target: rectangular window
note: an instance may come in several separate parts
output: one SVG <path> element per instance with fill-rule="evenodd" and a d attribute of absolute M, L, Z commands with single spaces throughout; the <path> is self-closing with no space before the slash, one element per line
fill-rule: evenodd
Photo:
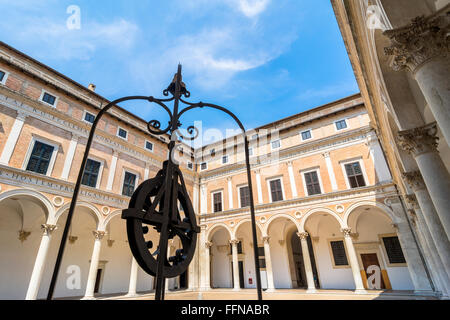
<path fill-rule="evenodd" d="M 193 168 L 193 163 L 192 162 L 188 162 L 187 165 L 188 169 L 192 170 Z"/>
<path fill-rule="evenodd" d="M 150 151 L 153 151 L 153 143 L 149 142 L 150 141 L 146 141 L 145 148 Z"/>
<path fill-rule="evenodd" d="M 348 262 L 345 249 L 344 243 L 341 239 L 341 241 L 331 241 L 330 243 L 334 260 L 335 266 L 347 266 Z"/>
<path fill-rule="evenodd" d="M 224 164 L 228 163 L 228 155 L 227 157 L 226 155 L 222 157 L 222 164 Z"/>
<path fill-rule="evenodd" d="M 26 170 L 46 175 L 52 156 L 54 149 L 54 147 L 38 141 L 36 141 L 33 148 L 30 158 L 28 162 Z"/>
<path fill-rule="evenodd" d="M 280 179 L 278 179 L 270 181 L 270 188 L 271 192 L 272 202 L 281 201 L 283 200 L 283 196 L 282 192 L 281 181 Z"/>
<path fill-rule="evenodd" d="M 92 123 L 94 123 L 95 117 L 96 116 L 88 112 L 85 112 L 84 120 L 87 122 Z"/>
<path fill-rule="evenodd" d="M 210 152 L 210 154 L 212 157 L 215 156 L 215 149 L 211 149 Z"/>
<path fill-rule="evenodd" d="M 125 139 L 127 139 L 127 134 L 129 133 L 125 130 L 121 128 L 118 128 L 118 130 L 117 135 L 122 138 Z"/>
<path fill-rule="evenodd" d="M 347 124 L 345 119 L 341 120 L 335 122 L 336 128 L 337 130 L 341 130 L 347 128 Z"/>
<path fill-rule="evenodd" d="M 382 237 L 383 241 L 389 261 L 391 264 L 398 263 L 406 263 L 398 237 L 394 236 L 392 237 Z"/>
<path fill-rule="evenodd" d="M 82 183 L 84 185 L 96 188 L 100 167 L 101 167 L 101 163 L 97 161 L 90 159 L 88 159 L 86 165 L 83 176 Z"/>
<path fill-rule="evenodd" d="M 206 170 L 207 168 L 207 164 L 208 163 L 204 162 L 202 163 L 201 164 L 201 170 Z"/>
<path fill-rule="evenodd" d="M 314 171 L 310 172 L 304 173 L 305 182 L 308 194 L 308 195 L 312 195 L 321 194 L 321 190 L 319 181 L 317 171 Z"/>
<path fill-rule="evenodd" d="M 272 149 L 276 149 L 280 148 L 281 144 L 280 140 L 276 140 L 271 142 Z"/>
<path fill-rule="evenodd" d="M 249 156 L 253 156 L 253 148 L 249 147 L 248 149 L 249 153 Z"/>
<path fill-rule="evenodd" d="M 301 133 L 302 139 L 303 140 L 307 140 L 312 138 L 311 131 L 312 130 L 308 130 L 306 131 L 305 131 Z"/>
<path fill-rule="evenodd" d="M 346 172 L 351 188 L 356 188 L 366 186 L 366 185 L 359 161 L 358 162 L 353 162 L 355 163 L 345 164 L 345 168 Z"/>
<path fill-rule="evenodd" d="M 213 212 L 221 212 L 222 210 L 222 193 L 220 192 L 218 192 L 213 194 Z"/>
<path fill-rule="evenodd" d="M 4 81 L 3 80 L 6 74 L 4 73 L 6 72 L 0 71 L 0 83 Z"/>
<path fill-rule="evenodd" d="M 240 200 L 240 202 L 241 208 L 250 206 L 250 194 L 248 185 L 243 187 L 239 188 Z"/>
<path fill-rule="evenodd" d="M 239 241 L 237 244 L 237 252 L 238 254 L 242 254 L 243 253 L 242 246 L 242 241 Z M 232 254 L 232 245 L 230 242 L 230 254 Z"/>
<path fill-rule="evenodd" d="M 42 98 L 42 102 L 43 101 L 50 105 L 54 106 L 56 99 L 56 97 L 46 92 L 44 92 L 44 94 Z"/>
<path fill-rule="evenodd" d="M 136 175 L 129 172 L 125 172 L 122 194 L 126 196 L 130 196 L 131 197 L 135 189 L 136 177 L 137 179 Z"/>

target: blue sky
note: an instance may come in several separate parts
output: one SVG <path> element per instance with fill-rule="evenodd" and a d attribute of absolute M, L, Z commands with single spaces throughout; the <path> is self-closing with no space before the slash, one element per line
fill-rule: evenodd
<path fill-rule="evenodd" d="M 191 101 L 204 101 L 226 106 L 239 117 L 247 128 L 254 128 L 265 124 L 359 92 L 347 54 L 329 0 L 205 0 L 129 1 L 0 0 L 0 39 L 84 85 L 96 83 L 98 93 L 111 100 L 128 95 L 145 95 L 162 96 L 162 91 L 170 82 L 180 61 L 183 66 L 183 79 L 191 93 Z M 203 110 L 198 113 L 187 114 L 182 122 L 186 127 L 196 121 L 203 121 L 203 128 L 234 128 L 233 122 L 216 111 Z M 130 102 L 121 106 L 147 120 L 158 119 L 167 120 L 157 106 Z M 69 5 L 77 5 L 81 10 L 81 30 L 69 30 L 65 24 L 70 15 L 66 11 Z"/>

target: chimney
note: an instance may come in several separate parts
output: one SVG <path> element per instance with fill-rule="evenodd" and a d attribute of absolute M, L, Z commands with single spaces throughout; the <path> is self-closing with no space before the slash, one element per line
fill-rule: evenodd
<path fill-rule="evenodd" d="M 95 84 L 90 83 L 88 87 L 88 89 L 94 92 L 95 92 L 96 86 Z"/>

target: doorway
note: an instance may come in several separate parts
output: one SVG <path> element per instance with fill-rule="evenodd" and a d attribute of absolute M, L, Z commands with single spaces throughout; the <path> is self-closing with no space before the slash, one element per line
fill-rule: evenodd
<path fill-rule="evenodd" d="M 365 254 L 361 254 L 361 260 L 363 264 L 365 275 L 366 273 L 366 279 L 367 279 L 372 276 L 379 277 L 379 286 L 381 287 L 376 288 L 378 280 L 375 280 L 375 287 L 372 289 L 386 289 L 386 288 L 381 271 L 381 267 L 376 253 L 367 253 Z M 378 270 L 378 274 L 373 274 L 377 272 L 377 271 L 374 271 L 369 274 L 368 272 L 368 268 L 373 265 L 378 266 Z M 367 280 L 366 283 L 366 288 L 369 289 L 368 282 Z"/>
<path fill-rule="evenodd" d="M 102 271 L 102 269 L 98 269 L 97 271 L 95 284 L 94 289 L 94 293 L 99 293 L 100 286 L 102 274 L 103 269 Z"/>

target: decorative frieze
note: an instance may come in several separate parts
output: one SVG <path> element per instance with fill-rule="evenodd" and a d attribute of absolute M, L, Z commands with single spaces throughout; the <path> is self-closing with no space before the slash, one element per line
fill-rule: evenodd
<path fill-rule="evenodd" d="M 438 142 L 436 121 L 425 126 L 403 131 L 398 133 L 398 143 L 401 148 L 414 156 L 417 156 L 424 153 L 433 152 L 437 152 Z"/>
<path fill-rule="evenodd" d="M 450 28 L 450 18 L 446 11 L 442 11 L 428 17 L 421 16 L 414 18 L 410 24 L 404 27 L 392 30 L 388 30 L 382 33 L 391 39 L 392 45 L 384 49 L 386 55 L 393 56 L 393 60 L 391 66 L 395 71 L 406 70 L 414 73 L 424 64 L 428 61 L 437 57 L 444 57 L 449 55 L 450 49 L 450 41 L 448 35 Z"/>

